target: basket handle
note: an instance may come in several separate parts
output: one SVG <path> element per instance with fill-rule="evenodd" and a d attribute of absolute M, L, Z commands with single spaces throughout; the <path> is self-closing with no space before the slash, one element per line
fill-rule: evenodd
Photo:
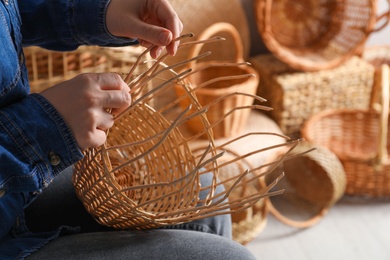
<path fill-rule="evenodd" d="M 207 28 L 199 35 L 198 40 L 205 40 L 209 38 L 219 32 L 224 31 L 228 32 L 233 36 L 234 44 L 236 48 L 236 56 L 235 58 L 237 62 L 244 62 L 243 55 L 243 45 L 239 33 L 235 27 L 232 24 L 224 22 L 219 22 L 213 24 Z M 204 44 L 205 43 L 199 43 L 201 44 L 197 44 L 191 49 L 189 53 L 189 57 L 194 57 L 198 55 L 199 55 L 200 51 Z M 193 61 L 189 63 L 190 68 L 194 68 L 196 64 L 196 60 Z"/>
<path fill-rule="evenodd" d="M 381 102 L 382 104 L 380 117 L 380 134 L 378 150 L 378 155 L 377 153 L 378 159 L 377 164 L 380 165 L 386 163 L 388 157 L 387 144 L 388 129 L 388 125 L 390 98 L 390 76 L 389 67 L 387 64 L 383 64 L 381 68 L 380 78 L 381 82 L 382 91 Z"/>
<path fill-rule="evenodd" d="M 380 15 L 376 17 L 375 22 L 375 24 L 378 24 L 379 21 L 383 19 L 386 19 L 384 23 L 380 26 L 378 28 L 372 29 L 371 33 L 380 31 L 388 25 L 390 21 L 390 0 L 387 0 L 387 1 L 389 5 L 389 10 Z"/>

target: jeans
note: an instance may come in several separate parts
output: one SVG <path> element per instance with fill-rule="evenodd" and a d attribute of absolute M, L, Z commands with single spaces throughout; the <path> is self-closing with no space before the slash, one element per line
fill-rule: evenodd
<path fill-rule="evenodd" d="M 71 181 L 71 167 L 64 172 L 55 178 L 54 182 L 26 209 L 26 221 L 30 230 L 38 232 L 48 231 L 57 228 L 62 225 L 75 226 L 80 226 L 80 233 L 62 236 L 49 243 L 31 255 L 28 259 L 155 259 L 200 259 L 204 260 L 211 259 L 221 259 L 225 260 L 234 259 L 256 259 L 245 247 L 231 239 L 231 220 L 230 215 L 224 215 L 198 220 L 183 224 L 156 229 L 142 231 L 128 230 L 115 230 L 98 224 L 85 210 L 82 204 L 75 195 Z M 212 179 L 207 175 L 201 179 L 202 184 L 207 185 Z"/>

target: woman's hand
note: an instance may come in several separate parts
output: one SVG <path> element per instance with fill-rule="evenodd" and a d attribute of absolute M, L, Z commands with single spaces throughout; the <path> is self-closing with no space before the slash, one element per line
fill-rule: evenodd
<path fill-rule="evenodd" d="M 137 38 L 142 46 L 147 47 L 151 45 L 157 45 L 151 49 L 150 53 L 153 58 L 155 58 L 159 56 L 164 46 L 166 46 L 167 52 L 171 55 L 175 55 L 179 42 L 172 40 L 180 36 L 180 35 L 184 26 L 173 9 L 168 0 L 111 0 L 108 7 L 106 15 L 106 21 L 107 27 L 111 34 L 122 37 Z"/>
<path fill-rule="evenodd" d="M 81 150 L 93 147 L 101 146 L 106 140 L 106 135 L 104 131 L 110 128 L 114 123 L 113 115 L 120 113 L 128 107 L 131 103 L 130 89 L 118 74 L 111 73 L 104 73 L 100 74 L 82 74 L 68 81 L 61 83 L 39 93 L 46 98 L 57 110 L 62 116 L 70 128 Z M 112 110 L 110 114 L 108 110 Z"/>

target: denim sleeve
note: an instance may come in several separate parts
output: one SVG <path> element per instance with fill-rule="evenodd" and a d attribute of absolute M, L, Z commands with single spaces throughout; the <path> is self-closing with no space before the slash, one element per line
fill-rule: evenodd
<path fill-rule="evenodd" d="M 3 172 L 0 179 L 0 190 L 8 192 L 35 191 L 47 186 L 57 174 L 64 170 L 65 168 L 83 158 L 83 156 L 71 132 L 62 118 L 51 104 L 39 94 L 32 94 L 18 102 L 5 108 L 0 110 L 0 156 L 0 165 L 7 168 L 0 169 Z"/>
<path fill-rule="evenodd" d="M 79 45 L 121 46 L 136 44 L 139 42 L 135 39 L 131 39 L 113 36 L 107 29 L 105 21 L 105 13 L 110 0 L 18 0 L 22 22 L 22 28 L 23 42 L 24 46 L 37 45 L 48 49 L 65 51 L 76 49 Z"/>

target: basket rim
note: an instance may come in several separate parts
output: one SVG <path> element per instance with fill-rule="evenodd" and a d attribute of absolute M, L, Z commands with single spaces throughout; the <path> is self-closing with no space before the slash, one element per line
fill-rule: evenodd
<path fill-rule="evenodd" d="M 366 36 L 356 43 L 354 48 L 350 48 L 350 50 L 345 52 L 343 55 L 329 60 L 317 61 L 319 60 L 312 61 L 305 59 L 303 55 L 296 55 L 288 51 L 289 48 L 282 46 L 275 38 L 271 27 L 269 24 L 268 12 L 264 10 L 271 7 L 267 6 L 272 4 L 272 0 L 255 0 L 254 5 L 257 28 L 265 45 L 277 58 L 286 63 L 293 68 L 304 71 L 314 71 L 334 68 L 350 58 L 359 52 L 360 52 L 366 41 L 370 33 L 373 32 L 377 19 L 376 15 L 377 5 L 376 0 L 367 0 L 371 7 L 372 13 L 365 28 L 361 28 Z M 309 53 L 316 53 L 318 52 L 312 51 Z"/>

